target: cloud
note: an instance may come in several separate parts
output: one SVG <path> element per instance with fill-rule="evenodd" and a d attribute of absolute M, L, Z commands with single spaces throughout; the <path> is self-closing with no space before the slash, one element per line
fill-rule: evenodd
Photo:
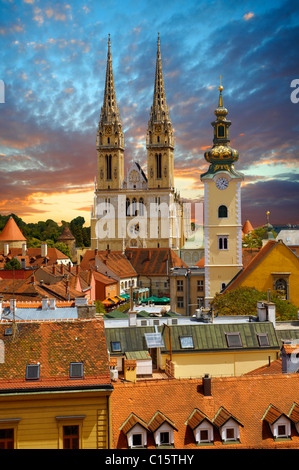
<path fill-rule="evenodd" d="M 253 12 L 249 12 L 245 14 L 244 13 L 243 19 L 247 21 L 254 17 L 254 13 Z"/>

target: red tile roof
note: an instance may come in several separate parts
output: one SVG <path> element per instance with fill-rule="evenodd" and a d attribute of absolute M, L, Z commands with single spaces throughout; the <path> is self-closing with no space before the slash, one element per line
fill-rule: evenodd
<path fill-rule="evenodd" d="M 52 247 L 47 247 L 47 256 L 45 257 L 42 256 L 41 248 L 28 248 L 25 256 L 22 255 L 22 248 L 10 248 L 8 256 L 5 256 L 3 249 L 0 253 L 0 268 L 4 269 L 3 268 L 6 262 L 16 257 L 17 257 L 21 263 L 21 259 L 25 259 L 26 263 L 26 267 L 38 267 L 47 264 L 48 266 L 56 263 L 62 260 L 67 260 L 69 259 L 66 255 L 56 248 Z"/>
<path fill-rule="evenodd" d="M 225 448 L 248 449 L 299 448 L 299 436 L 296 430 L 292 426 L 292 439 L 284 441 L 274 441 L 268 424 L 261 419 L 271 404 L 278 408 L 282 414 L 288 415 L 292 409 L 294 402 L 299 402 L 299 374 L 281 374 L 265 376 L 261 375 L 252 376 L 212 378 L 212 395 L 208 397 L 203 395 L 202 379 L 187 379 L 151 380 L 134 383 L 115 383 L 114 390 L 111 397 L 112 415 L 113 448 L 127 448 L 127 441 L 126 437 L 119 428 L 132 412 L 148 424 L 155 413 L 159 411 L 172 421 L 178 431 L 174 433 L 174 443 L 176 449 L 198 449 L 192 431 L 187 422 L 195 409 L 212 421 L 220 409 L 224 410 L 240 423 L 240 443 L 225 444 Z M 212 449 L 224 448 L 217 429 L 214 433 L 215 439 Z M 148 447 L 154 449 L 155 445 L 152 435 L 148 434 Z"/>
<path fill-rule="evenodd" d="M 77 320 L 65 322 L 61 321 L 55 322 L 15 322 L 16 330 L 14 335 L 6 335 L 8 324 L 0 324 L 0 339 L 4 342 L 5 356 L 5 361 L 0 364 L 0 391 L 15 391 L 64 388 L 68 389 L 107 385 L 111 384 L 103 319 L 91 319 L 87 320 Z M 84 379 L 69 379 L 70 362 L 83 362 L 84 368 Z M 26 365 L 40 364 L 40 380 L 25 380 Z"/>
<path fill-rule="evenodd" d="M 17 225 L 13 217 L 10 217 L 7 222 L 0 235 L 0 241 L 5 242 L 18 241 L 22 241 L 26 242 L 26 239 Z"/>
<path fill-rule="evenodd" d="M 131 249 L 127 248 L 126 251 L 126 255 L 134 268 L 139 275 L 161 276 L 166 276 L 169 270 L 174 267 L 188 267 L 184 261 L 180 259 L 178 255 L 174 251 L 169 248 L 137 248 Z"/>
<path fill-rule="evenodd" d="M 246 220 L 246 221 L 243 226 L 242 230 L 243 234 L 247 235 L 247 234 L 253 230 L 253 228 L 249 220 Z"/>
<path fill-rule="evenodd" d="M 87 250 L 84 255 L 80 265 L 84 269 L 88 269 L 93 268 L 97 266 L 97 270 L 103 274 L 114 274 L 116 278 L 121 279 L 123 278 L 136 277 L 137 273 L 132 265 L 125 255 L 120 251 L 109 251 Z"/>

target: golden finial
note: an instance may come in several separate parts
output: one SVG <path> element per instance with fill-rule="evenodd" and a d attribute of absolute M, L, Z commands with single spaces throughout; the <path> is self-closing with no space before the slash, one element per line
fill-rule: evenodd
<path fill-rule="evenodd" d="M 266 215 L 267 213 L 267 222 L 269 225 L 269 219 L 270 211 L 267 211 Z"/>
<path fill-rule="evenodd" d="M 222 87 L 221 79 L 223 78 L 220 74 L 219 80 L 220 78 L 220 82 L 219 91 L 221 92 L 223 89 L 223 85 Z"/>

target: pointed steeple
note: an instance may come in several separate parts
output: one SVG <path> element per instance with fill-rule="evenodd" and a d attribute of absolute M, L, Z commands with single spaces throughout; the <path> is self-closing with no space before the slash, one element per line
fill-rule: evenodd
<path fill-rule="evenodd" d="M 147 145 L 147 156 L 148 186 L 150 189 L 157 188 L 172 188 L 174 180 L 173 161 L 174 139 L 169 110 L 166 101 L 164 82 L 163 76 L 160 43 L 160 38 L 158 33 L 157 54 L 154 93 L 148 125 L 146 147 Z"/>
<path fill-rule="evenodd" d="M 102 125 L 107 124 L 112 124 L 117 123 L 121 124 L 121 121 L 116 99 L 113 71 L 112 63 L 111 44 L 110 35 L 109 33 L 108 42 L 107 64 L 106 69 L 106 76 L 104 96 L 103 105 L 101 112 L 101 116 L 100 121 Z"/>
<path fill-rule="evenodd" d="M 120 188 L 123 180 L 124 170 L 124 138 L 119 110 L 117 105 L 112 64 L 111 43 L 109 33 L 108 43 L 107 64 L 104 97 L 98 129 L 97 138 L 98 168 L 97 189 L 115 189 Z"/>
<path fill-rule="evenodd" d="M 171 121 L 168 107 L 166 101 L 163 73 L 162 68 L 162 64 L 160 44 L 160 37 L 158 32 L 157 55 L 156 63 L 155 82 L 153 100 L 153 104 L 151 110 L 149 125 L 158 124 L 167 123 L 171 125 Z"/>

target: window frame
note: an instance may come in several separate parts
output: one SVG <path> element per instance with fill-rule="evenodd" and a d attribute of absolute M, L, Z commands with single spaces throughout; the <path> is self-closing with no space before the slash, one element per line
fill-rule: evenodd
<path fill-rule="evenodd" d="M 239 349 L 243 348 L 243 345 L 241 336 L 240 332 L 227 332 L 225 333 L 227 345 L 229 349 L 235 349 L 235 348 Z M 230 338 L 234 337 L 232 336 L 238 337 L 240 342 L 240 345 L 230 344 L 229 339 Z"/>
<path fill-rule="evenodd" d="M 70 379 L 83 379 L 84 377 L 84 366 L 83 362 L 71 362 L 70 365 L 69 371 L 69 375 Z M 74 374 L 72 368 L 73 370 L 73 366 L 77 366 L 80 365 L 81 367 L 81 374 L 79 375 L 72 375 Z"/>
<path fill-rule="evenodd" d="M 223 218 L 228 218 L 228 209 L 226 205 L 222 204 L 218 207 L 218 218 L 222 219 Z M 222 214 L 222 212 L 224 209 L 225 207 L 225 210 Z M 224 214 L 226 215 L 223 215 Z"/>
<path fill-rule="evenodd" d="M 179 336 L 180 345 L 181 349 L 194 349 L 194 345 L 193 336 L 191 335 L 181 335 L 183 336 Z M 192 342 L 192 346 L 184 346 L 183 344 L 184 340 L 187 340 L 187 338 L 190 342 L 190 338 Z M 183 343 L 182 341 L 183 339 Z"/>
<path fill-rule="evenodd" d="M 27 364 L 26 367 L 26 377 L 25 375 L 26 381 L 36 381 L 40 379 L 40 364 Z M 34 377 L 29 377 L 29 370 L 35 368 L 36 370 L 36 376 Z"/>
<path fill-rule="evenodd" d="M 229 249 L 228 246 L 228 235 L 218 235 L 218 249 L 222 251 L 227 251 Z M 227 246 L 224 246 L 225 245 Z"/>
<path fill-rule="evenodd" d="M 257 337 L 258 341 L 260 347 L 268 347 L 270 346 L 269 337 L 268 339 L 268 334 L 266 333 L 257 333 Z M 262 338 L 266 338 L 267 342 L 267 344 L 262 344 L 261 339 Z"/>
<path fill-rule="evenodd" d="M 177 292 L 183 292 L 184 290 L 184 281 L 180 279 L 179 279 L 176 281 L 177 285 Z"/>
<path fill-rule="evenodd" d="M 184 298 L 183 296 L 179 296 L 178 298 L 177 296 L 177 308 L 184 308 Z"/>
<path fill-rule="evenodd" d="M 111 352 L 120 352 L 122 351 L 121 342 L 119 341 L 112 341 L 110 342 Z M 119 344 L 119 348 L 114 347 L 116 346 L 114 345 Z"/>

